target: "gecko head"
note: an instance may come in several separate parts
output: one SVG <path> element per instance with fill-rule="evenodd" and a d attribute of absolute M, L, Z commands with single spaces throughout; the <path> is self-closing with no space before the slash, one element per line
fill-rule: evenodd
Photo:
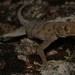
<path fill-rule="evenodd" d="M 74 23 L 68 23 L 70 24 L 60 25 L 56 30 L 56 32 L 59 37 L 64 37 L 71 36 L 75 36 L 75 27 Z"/>

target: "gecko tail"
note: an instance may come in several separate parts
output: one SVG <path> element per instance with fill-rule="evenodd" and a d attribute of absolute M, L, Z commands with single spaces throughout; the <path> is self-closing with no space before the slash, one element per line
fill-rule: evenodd
<path fill-rule="evenodd" d="M 25 30 L 25 28 L 24 27 L 20 27 L 20 28 L 12 32 L 5 34 L 4 33 L 1 37 L 3 38 L 10 37 L 16 37 L 24 35 L 26 35 Z"/>
<path fill-rule="evenodd" d="M 22 14 L 21 13 L 24 7 L 33 2 L 35 0 L 33 0 L 25 2 L 25 4 L 21 6 L 21 7 L 18 11 L 17 15 L 20 22 L 23 26 L 26 25 L 24 24 L 29 22 L 29 21 L 23 18 Z"/>

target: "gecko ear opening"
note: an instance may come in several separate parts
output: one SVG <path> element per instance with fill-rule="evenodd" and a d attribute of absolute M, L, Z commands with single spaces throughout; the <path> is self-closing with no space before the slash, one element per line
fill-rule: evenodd
<path fill-rule="evenodd" d="M 70 31 L 70 28 L 67 24 L 65 27 L 64 25 L 64 29 L 66 32 Z"/>

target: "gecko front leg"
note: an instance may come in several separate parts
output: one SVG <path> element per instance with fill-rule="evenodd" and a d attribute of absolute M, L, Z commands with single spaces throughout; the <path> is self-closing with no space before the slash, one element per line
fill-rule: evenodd
<path fill-rule="evenodd" d="M 48 64 L 50 64 L 46 59 L 46 57 L 43 50 L 48 47 L 51 43 L 57 39 L 57 36 L 51 36 L 53 37 L 48 37 L 48 39 L 46 40 L 40 45 L 39 46 L 37 49 L 37 51 L 42 61 L 42 68 L 41 68 L 42 70 L 44 66 L 48 67 Z"/>

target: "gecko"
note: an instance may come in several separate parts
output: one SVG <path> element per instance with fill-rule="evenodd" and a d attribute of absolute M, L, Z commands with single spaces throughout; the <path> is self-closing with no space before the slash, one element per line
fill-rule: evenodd
<path fill-rule="evenodd" d="M 18 11 L 18 14 L 17 15 L 20 22 L 23 26 L 19 28 L 12 32 L 1 35 L 0 38 L 12 37 L 16 37 L 24 35 L 28 35 L 26 36 L 30 37 L 42 40 L 43 42 L 40 44 L 38 46 L 36 50 L 37 50 L 37 52 L 39 55 L 42 61 L 42 66 L 48 66 L 49 63 L 48 62 L 44 53 L 44 49 L 48 47 L 51 43 L 60 38 L 65 38 L 69 36 L 75 36 L 75 23 L 69 22 L 55 22 L 41 21 L 29 21 L 24 19 L 21 13 L 21 12 L 23 9 L 27 4 L 26 5 L 22 5 Z"/>

